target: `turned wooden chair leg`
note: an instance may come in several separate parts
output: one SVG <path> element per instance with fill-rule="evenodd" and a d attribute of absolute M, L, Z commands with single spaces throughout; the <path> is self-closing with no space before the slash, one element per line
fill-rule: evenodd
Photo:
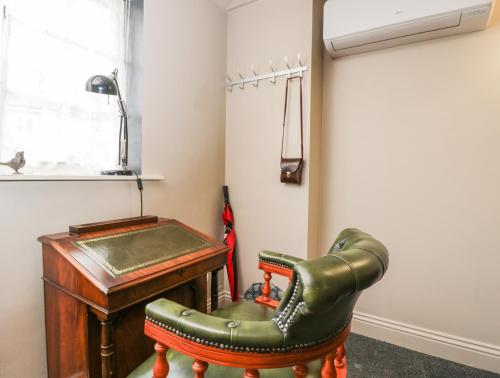
<path fill-rule="evenodd" d="M 293 366 L 293 370 L 295 377 L 296 378 L 305 378 L 308 372 L 308 368 L 306 364 L 301 364 Z"/>
<path fill-rule="evenodd" d="M 169 348 L 160 343 L 157 342 L 154 347 L 157 354 L 156 360 L 153 369 L 153 378 L 167 378 L 169 371 L 169 366 L 167 361 L 166 354 Z"/>
<path fill-rule="evenodd" d="M 208 369 L 208 363 L 198 360 L 194 360 L 193 365 L 192 363 L 192 368 L 194 372 L 194 377 L 197 378 L 204 378 L 205 371 Z"/>
<path fill-rule="evenodd" d="M 335 366 L 335 357 L 336 351 L 334 351 L 326 355 L 324 364 L 322 368 L 321 375 L 322 378 L 337 378 L 337 374 Z"/>
<path fill-rule="evenodd" d="M 337 348 L 336 352 L 335 361 L 334 360 L 335 366 L 336 368 L 340 369 L 344 367 L 344 360 L 343 362 L 345 355 L 345 348 L 343 344 Z"/>
<path fill-rule="evenodd" d="M 262 290 L 262 297 L 261 299 L 266 302 L 270 300 L 271 289 L 271 285 L 270 283 L 272 276 L 273 275 L 269 272 L 265 271 L 264 274 L 264 284 Z"/>
<path fill-rule="evenodd" d="M 247 368 L 244 371 L 243 378 L 259 378 L 260 376 L 259 372 L 257 369 L 253 369 Z"/>

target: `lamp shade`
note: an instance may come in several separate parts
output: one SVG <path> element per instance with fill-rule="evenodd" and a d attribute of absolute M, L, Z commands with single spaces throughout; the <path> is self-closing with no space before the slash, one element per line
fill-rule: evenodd
<path fill-rule="evenodd" d="M 113 95 L 117 95 L 117 88 L 115 84 L 111 78 L 107 76 L 101 75 L 95 75 L 88 79 L 86 86 L 86 91 L 102 94 Z"/>

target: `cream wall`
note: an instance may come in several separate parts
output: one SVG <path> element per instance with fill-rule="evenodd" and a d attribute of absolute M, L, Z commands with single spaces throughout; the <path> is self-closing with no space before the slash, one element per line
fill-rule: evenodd
<path fill-rule="evenodd" d="M 429 353 L 500 372 L 500 257 L 498 242 L 500 223 L 500 58 L 500 19 L 498 10 L 490 28 L 485 31 L 332 60 L 325 59 L 322 182 L 321 243 L 323 249 L 329 246 L 333 236 L 345 227 L 354 226 L 370 232 L 386 244 L 390 252 L 390 268 L 385 278 L 362 296 L 356 311 L 369 315 L 355 325 L 354 330 Z M 383 328 L 398 328 L 397 322 L 404 323 L 401 332 Z M 461 349 L 448 343 L 463 344 Z M 436 342 L 443 335 L 443 342 Z"/>
<path fill-rule="evenodd" d="M 312 85 L 311 76 L 308 71 L 304 76 L 304 150 L 306 162 L 302 186 L 280 184 L 280 154 L 286 78 L 280 77 L 275 86 L 267 82 L 260 82 L 258 89 L 248 84 L 243 91 L 236 87 L 227 96 L 226 153 L 226 182 L 229 186 L 231 201 L 235 212 L 240 272 L 240 292 L 244 292 L 252 282 L 262 281 L 262 273 L 257 271 L 258 253 L 264 249 L 283 251 L 303 258 L 307 258 L 309 239 L 309 189 L 318 177 L 315 171 L 312 175 L 310 156 L 311 129 L 320 128 L 320 122 L 315 118 L 311 118 L 311 89 L 315 95 L 318 87 Z M 273 61 L 275 68 L 285 69 L 284 57 L 288 55 L 291 65 L 298 65 L 297 53 L 301 53 L 306 65 L 321 65 L 320 53 L 312 50 L 314 4 L 320 2 L 311 0 L 275 0 L 271 1 L 256 1 L 230 11 L 228 18 L 228 74 L 237 79 L 239 73 L 249 76 L 252 63 L 260 73 L 270 72 L 269 59 Z M 298 84 L 294 83 L 292 92 L 289 129 L 294 132 L 288 141 L 289 157 L 300 155 L 299 144 Z"/>
<path fill-rule="evenodd" d="M 174 217 L 216 237 L 220 237 L 221 187 L 224 181 L 225 90 L 224 85 L 226 58 L 226 14 L 207 0 L 145 0 L 145 77 L 143 121 L 143 166 L 145 174 L 160 174 L 165 176 L 165 182 L 145 182 L 145 213 Z M 46 377 L 41 255 L 36 236 L 61 231 L 71 224 L 136 215 L 138 211 L 138 196 L 135 183 L 105 182 L 0 182 L 0 377 Z"/>
<path fill-rule="evenodd" d="M 180 214 L 188 222 L 195 224 L 212 235 L 223 236 L 220 216 L 222 209 L 222 188 L 224 181 L 225 109 L 226 39 L 227 16 L 223 10 L 207 0 L 145 0 L 145 79 L 143 121 L 147 128 L 143 132 L 143 165 L 152 172 L 161 172 L 165 177 L 164 190 L 155 191 L 151 196 L 151 201 L 173 213 Z"/>
<path fill-rule="evenodd" d="M 279 184 L 279 148 L 284 80 L 273 86 L 263 82 L 257 89 L 249 85 L 243 92 L 237 88 L 227 96 L 226 181 L 229 185 L 237 224 L 242 292 L 252 282 L 261 280 L 260 273 L 255 270 L 258 252 L 265 247 L 305 258 L 324 253 L 341 229 L 354 226 L 366 230 L 387 244 L 391 255 L 390 269 L 386 277 L 362 296 L 355 314 L 354 331 L 413 349 L 482 368 L 500 372 L 500 256 L 496 250 L 496 232 L 500 224 L 500 174 L 495 163 L 500 157 L 500 19 L 497 11 L 490 28 L 483 32 L 437 40 L 338 59 L 325 58 L 323 66 L 313 59 L 322 53 L 320 10 L 315 2 L 294 0 L 258 0 L 229 11 L 228 34 L 228 73 L 234 77 L 240 72 L 247 75 L 252 62 L 260 71 L 266 71 L 269 58 L 275 61 L 307 50 L 314 69 L 305 75 L 307 167 L 305 185 L 299 188 Z"/>

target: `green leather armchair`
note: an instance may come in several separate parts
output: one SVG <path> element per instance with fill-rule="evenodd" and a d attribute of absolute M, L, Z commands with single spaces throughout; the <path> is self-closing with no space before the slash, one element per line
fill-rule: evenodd
<path fill-rule="evenodd" d="M 347 229 L 340 234 L 326 256 L 308 261 L 277 253 L 266 251 L 259 254 L 259 267 L 265 271 L 265 286 L 269 284 L 272 273 L 282 274 L 290 278 L 290 284 L 280 303 L 273 303 L 266 296 L 266 286 L 258 303 L 239 301 L 217 310 L 209 315 L 190 309 L 171 301 L 161 299 L 146 305 L 145 334 L 157 341 L 155 346 L 156 354 L 146 361 L 128 377 L 145 377 L 164 378 L 170 373 L 169 377 L 193 377 L 224 377 L 329 377 L 346 376 L 345 352 L 343 345 L 348 336 L 354 306 L 362 291 L 381 279 L 388 267 L 388 253 L 385 247 L 369 235 L 355 229 Z"/>

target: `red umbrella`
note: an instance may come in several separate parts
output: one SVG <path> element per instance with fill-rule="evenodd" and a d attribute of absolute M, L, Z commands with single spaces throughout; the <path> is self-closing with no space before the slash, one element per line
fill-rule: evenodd
<path fill-rule="evenodd" d="M 222 215 L 222 219 L 225 226 L 224 237 L 224 243 L 229 247 L 227 269 L 232 301 L 236 301 L 238 299 L 237 280 L 237 274 L 236 253 L 235 249 L 236 241 L 236 236 L 234 228 L 234 218 L 231 206 L 229 200 L 228 187 L 223 185 L 224 201 L 224 207 Z"/>

